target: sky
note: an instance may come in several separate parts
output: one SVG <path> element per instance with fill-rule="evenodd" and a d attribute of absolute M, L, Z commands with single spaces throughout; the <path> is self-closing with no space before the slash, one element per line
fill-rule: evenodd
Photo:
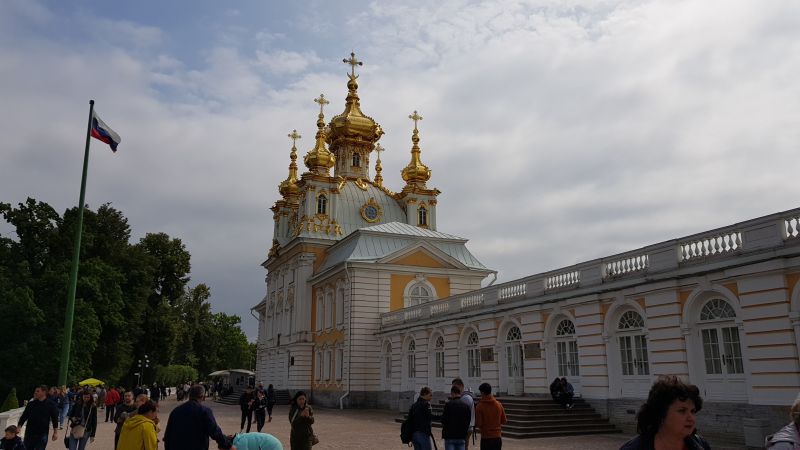
<path fill-rule="evenodd" d="M 89 98 L 102 119 L 123 137 L 116 155 L 99 141 L 92 142 L 86 201 L 92 209 L 109 202 L 128 217 L 136 242 L 148 232 L 164 232 L 183 241 L 192 256 L 191 284 L 206 283 L 211 287 L 213 310 L 241 315 L 248 336 L 255 338 L 258 323 L 248 312 L 266 293 L 264 262 L 271 243 L 273 223 L 269 208 L 278 199 L 277 184 L 286 177 L 293 128 L 304 137 L 297 143 L 301 156 L 313 147 L 317 106 L 312 100 L 321 93 L 331 100 L 326 119 L 344 110 L 348 66 L 341 62 L 353 50 L 361 61 L 359 87 L 362 109 L 384 127 L 383 177 L 388 188 L 401 190 L 400 170 L 410 159 L 412 121 L 407 118 L 415 109 L 425 118 L 419 123 L 423 162 L 433 170 L 430 186 L 440 189 L 437 220 L 438 230 L 470 239 L 467 247 L 487 266 L 498 271 L 502 282 L 797 207 L 800 139 L 800 1 L 535 1 L 255 1 L 139 1 L 135 2 L 4 0 L 0 7 L 0 201 L 16 204 L 31 196 L 63 211 L 77 204 Z"/>

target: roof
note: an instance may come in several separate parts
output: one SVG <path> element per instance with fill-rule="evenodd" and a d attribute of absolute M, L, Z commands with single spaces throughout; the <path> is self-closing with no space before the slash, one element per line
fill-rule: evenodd
<path fill-rule="evenodd" d="M 327 258 L 320 268 L 321 272 L 345 261 L 356 262 L 379 262 L 383 259 L 394 254 L 399 254 L 416 247 L 421 247 L 443 259 L 451 259 L 455 265 L 461 265 L 471 269 L 488 270 L 466 247 L 467 240 L 448 234 L 417 227 L 403 223 L 391 222 L 357 230 L 351 235 L 331 247 Z"/>

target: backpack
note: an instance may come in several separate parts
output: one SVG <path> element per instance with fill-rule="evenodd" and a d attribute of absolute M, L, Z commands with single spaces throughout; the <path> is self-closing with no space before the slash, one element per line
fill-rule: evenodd
<path fill-rule="evenodd" d="M 412 417 L 413 405 L 409 410 L 407 417 L 401 424 L 401 432 L 400 434 L 401 442 L 410 446 L 412 445 L 414 430 L 413 421 Z"/>

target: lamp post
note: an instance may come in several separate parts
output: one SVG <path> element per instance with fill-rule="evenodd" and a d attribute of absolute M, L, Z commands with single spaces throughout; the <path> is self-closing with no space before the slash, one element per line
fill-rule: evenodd
<path fill-rule="evenodd" d="M 138 365 L 139 371 L 137 374 L 139 378 L 138 379 L 138 384 L 140 387 L 142 383 L 143 371 L 143 367 L 146 368 L 144 369 L 149 368 L 149 358 L 147 354 L 144 355 L 144 360 L 140 359 L 138 361 Z"/>

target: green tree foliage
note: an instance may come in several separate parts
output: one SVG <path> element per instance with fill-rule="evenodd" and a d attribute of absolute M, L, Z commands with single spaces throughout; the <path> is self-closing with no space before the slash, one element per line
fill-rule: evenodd
<path fill-rule="evenodd" d="M 18 408 L 19 406 L 19 401 L 18 401 L 15 388 L 12 388 L 6 397 L 4 402 L 0 406 L 0 413 L 3 412 Z"/>
<path fill-rule="evenodd" d="M 174 386 L 184 383 L 188 381 L 198 380 L 198 372 L 194 367 L 183 365 L 170 365 L 168 366 L 160 366 L 156 368 L 156 372 L 155 381 L 161 385 Z"/>
<path fill-rule="evenodd" d="M 210 311 L 210 287 L 202 284 L 189 288 L 190 255 L 181 240 L 162 233 L 150 233 L 135 244 L 131 244 L 131 231 L 127 220 L 121 212 L 106 204 L 94 211 L 85 208 L 79 276 L 77 287 L 72 349 L 68 379 L 72 382 L 91 376 L 116 384 L 130 385 L 136 381 L 133 373 L 138 371 L 138 360 L 148 355 L 151 367 L 185 365 L 197 370 L 201 376 L 221 368 L 248 367 L 248 344 L 237 317 Z M 62 217 L 49 205 L 30 198 L 14 207 L 0 202 L 0 215 L 15 230 L 16 238 L 0 235 L 0 318 L 4 319 L 0 332 L 0 342 L 10 343 L 0 355 L 0 396 L 15 387 L 26 396 L 36 384 L 54 382 L 57 377 L 67 291 L 78 209 L 68 209 Z M 143 382 L 152 382 L 156 373 L 144 372 Z"/>

